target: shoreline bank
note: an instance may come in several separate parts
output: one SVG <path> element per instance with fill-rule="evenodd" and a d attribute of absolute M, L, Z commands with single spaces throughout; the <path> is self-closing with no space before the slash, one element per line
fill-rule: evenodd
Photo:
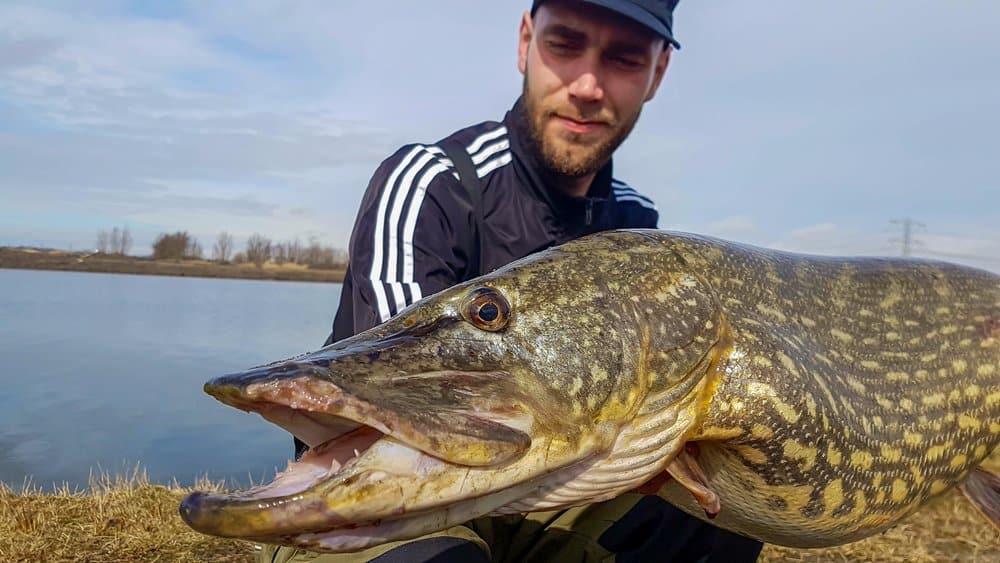
<path fill-rule="evenodd" d="M 202 260 L 156 260 L 146 257 L 121 256 L 43 249 L 34 249 L 11 247 L 0 247 L 0 269 L 42 270 L 99 273 L 188 277 L 329 283 L 343 283 L 344 269 L 317 269 L 295 264 L 265 264 L 261 269 L 252 264 L 223 264 Z"/>

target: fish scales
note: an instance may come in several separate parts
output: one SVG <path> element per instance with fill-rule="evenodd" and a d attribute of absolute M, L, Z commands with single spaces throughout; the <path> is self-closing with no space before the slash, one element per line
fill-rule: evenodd
<path fill-rule="evenodd" d="M 1000 282 L 995 275 L 943 263 L 879 259 L 839 259 L 808 257 L 735 246 L 703 238 L 653 235 L 682 256 L 695 271 L 713 279 L 718 296 L 738 296 L 738 301 L 720 299 L 735 340 L 702 430 L 710 437 L 714 428 L 738 428 L 740 435 L 702 447 L 701 463 L 727 509 L 716 520 L 715 524 L 786 545 L 809 546 L 850 541 L 884 529 L 959 481 L 994 449 L 1000 436 L 1000 339 L 992 328 L 1000 316 Z M 672 484 L 664 496 L 698 517 L 705 515 L 682 488 Z"/>
<path fill-rule="evenodd" d="M 888 528 L 935 496 L 976 476 L 972 472 L 994 449 L 1000 436 L 1000 276 L 947 263 L 898 259 L 816 257 L 767 250 L 689 234 L 642 230 L 599 233 L 531 256 L 420 301 L 382 325 L 319 351 L 208 382 L 206 391 L 227 404 L 258 413 L 301 438 L 314 449 L 270 484 L 241 493 L 193 494 L 180 507 L 185 521 L 202 532 L 338 552 L 426 534 L 483 515 L 554 509 L 601 501 L 646 486 L 698 518 L 767 542 L 804 547 L 845 544 Z M 660 488 L 663 470 L 674 478 Z"/>

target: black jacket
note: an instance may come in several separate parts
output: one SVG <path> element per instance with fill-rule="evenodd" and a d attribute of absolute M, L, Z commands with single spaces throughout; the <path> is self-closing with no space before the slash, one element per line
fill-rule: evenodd
<path fill-rule="evenodd" d="M 656 228 L 659 215 L 652 201 L 612 176 L 611 162 L 599 171 L 586 197 L 570 197 L 549 186 L 531 145 L 520 100 L 500 123 L 486 122 L 461 130 L 435 144 L 406 145 L 382 163 L 369 183 L 351 238 L 349 253 L 350 262 L 329 344 L 378 325 L 421 298 L 490 271 L 535 252 L 598 231 L 621 228 Z M 705 524 L 653 496 L 645 498 L 598 538 L 602 546 L 616 554 L 617 561 L 755 561 L 763 544 Z M 467 150 L 480 178 L 484 228 L 481 247 L 477 242 L 472 199 L 440 146 L 452 138 Z M 299 454 L 305 444 L 297 443 Z"/>
<path fill-rule="evenodd" d="M 485 122 L 461 130 L 435 144 L 406 145 L 381 164 L 368 185 L 353 231 L 349 249 L 350 264 L 329 344 L 375 326 L 421 298 L 490 271 L 535 252 L 598 231 L 621 228 L 656 228 L 659 215 L 652 201 L 624 183 L 613 179 L 611 162 L 599 171 L 586 197 L 570 197 L 550 187 L 531 147 L 520 100 L 501 122 Z M 451 138 L 465 146 L 480 177 L 484 224 L 479 260 L 472 258 L 477 249 L 472 202 L 440 145 Z"/>

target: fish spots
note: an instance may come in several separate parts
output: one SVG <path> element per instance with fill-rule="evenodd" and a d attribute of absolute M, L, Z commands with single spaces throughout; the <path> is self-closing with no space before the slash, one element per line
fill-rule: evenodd
<path fill-rule="evenodd" d="M 859 450 L 858 451 L 852 452 L 850 458 L 852 466 L 867 470 L 871 469 L 874 460 L 873 456 L 869 451 Z"/>
<path fill-rule="evenodd" d="M 951 484 L 943 480 L 937 479 L 931 483 L 930 488 L 930 495 L 936 495 L 950 488 Z"/>
<path fill-rule="evenodd" d="M 767 305 L 763 303 L 758 302 L 756 307 L 758 311 L 778 321 L 783 323 L 787 322 L 787 318 L 785 314 L 776 308 Z"/>
<path fill-rule="evenodd" d="M 777 393 L 773 387 L 767 384 L 759 382 L 750 382 L 747 387 L 748 392 L 752 395 L 761 397 L 768 400 L 779 415 L 788 423 L 795 424 L 800 418 L 800 413 L 782 399 Z"/>
<path fill-rule="evenodd" d="M 958 417 L 958 428 L 962 430 L 979 430 L 984 424 L 978 420 L 980 419 L 964 414 L 960 414 Z"/>
<path fill-rule="evenodd" d="M 903 479 L 895 479 L 892 484 L 890 496 L 894 502 L 899 503 L 905 500 L 909 492 L 908 484 Z"/>
<path fill-rule="evenodd" d="M 844 502 L 843 485 L 843 480 L 838 478 L 832 481 L 824 488 L 822 493 L 824 509 L 828 512 L 832 512 L 835 508 L 840 506 Z"/>
<path fill-rule="evenodd" d="M 996 404 L 1000 402 L 1000 390 L 992 393 L 985 398 L 985 403 L 986 407 L 991 407 Z"/>
<path fill-rule="evenodd" d="M 883 396 L 879 394 L 875 394 L 874 396 L 877 403 L 883 408 L 889 410 L 894 409 L 896 405 L 890 400 Z"/>
<path fill-rule="evenodd" d="M 945 443 L 928 448 L 926 452 L 926 456 L 928 460 L 935 461 L 942 459 L 948 450 L 951 449 L 953 442 L 950 441 Z"/>
<path fill-rule="evenodd" d="M 968 457 L 964 454 L 959 454 L 950 459 L 949 465 L 952 469 L 956 469 L 956 470 L 964 468 L 968 462 Z"/>
<path fill-rule="evenodd" d="M 943 407 L 945 403 L 945 395 L 942 393 L 933 393 L 935 394 L 928 395 L 921 398 L 921 402 L 924 406 L 931 407 Z"/>
<path fill-rule="evenodd" d="M 921 356 L 920 361 L 924 363 L 930 363 L 936 361 L 939 356 L 935 353 L 929 353 Z"/>
<path fill-rule="evenodd" d="M 804 399 L 805 399 L 806 407 L 808 412 L 811 417 L 815 417 L 817 412 L 817 405 L 815 400 L 811 393 L 806 393 Z"/>
<path fill-rule="evenodd" d="M 902 457 L 902 451 L 898 448 L 885 444 L 881 446 L 881 457 L 887 461 L 895 463 L 900 461 Z"/>
<path fill-rule="evenodd" d="M 975 457 L 977 461 L 981 461 L 986 455 L 988 450 L 986 446 L 981 444 L 976 449 L 974 453 L 974 457 Z"/>
<path fill-rule="evenodd" d="M 901 371 L 890 371 L 886 373 L 886 377 L 889 381 L 896 382 L 905 382 L 909 381 L 909 374 L 905 372 Z"/>
<path fill-rule="evenodd" d="M 899 407 L 905 411 L 912 412 L 914 407 L 914 403 L 910 399 L 903 397 L 899 402 Z"/>
<path fill-rule="evenodd" d="M 574 377 L 572 381 L 568 390 L 568 394 L 571 396 L 576 396 L 580 391 L 583 387 L 583 382 L 582 378 L 578 377 Z"/>
<path fill-rule="evenodd" d="M 802 325 L 808 328 L 813 328 L 818 324 L 813 319 L 804 316 L 800 316 L 799 319 Z"/>
<path fill-rule="evenodd" d="M 829 331 L 831 335 L 838 340 L 845 343 L 849 343 L 853 342 L 854 338 L 852 335 L 838 329 L 834 328 Z"/>
<path fill-rule="evenodd" d="M 877 361 L 871 360 L 864 360 L 861 362 L 861 366 L 869 370 L 881 370 L 882 368 L 881 364 Z"/>
<path fill-rule="evenodd" d="M 984 364 L 977 367 L 977 375 L 981 377 L 988 377 L 993 376 L 996 372 L 996 367 L 991 364 Z"/>
<path fill-rule="evenodd" d="M 957 359 L 952 362 L 952 367 L 953 371 L 957 374 L 964 374 L 968 368 L 968 365 L 966 361 L 962 359 Z"/>
<path fill-rule="evenodd" d="M 778 352 L 777 356 L 780 362 L 785 368 L 788 372 L 797 377 L 800 377 L 800 374 L 796 365 L 794 361 L 788 356 L 782 352 Z"/>
<path fill-rule="evenodd" d="M 830 444 L 827 449 L 826 458 L 830 465 L 835 466 L 839 466 L 842 460 L 842 454 L 834 445 Z"/>
<path fill-rule="evenodd" d="M 916 447 L 922 444 L 924 438 L 922 434 L 915 432 L 904 431 L 903 439 L 905 444 L 912 447 Z"/>
<path fill-rule="evenodd" d="M 756 366 L 765 368 L 769 368 L 773 367 L 773 362 L 765 356 L 756 355 L 751 359 L 752 364 Z"/>
<path fill-rule="evenodd" d="M 880 303 L 880 308 L 885 309 L 890 309 L 898 303 L 903 299 L 899 292 L 894 291 L 888 294 Z"/>
<path fill-rule="evenodd" d="M 847 382 L 848 386 L 854 391 L 859 394 L 863 394 L 866 393 L 867 389 L 865 385 L 852 376 L 847 376 Z"/>
<path fill-rule="evenodd" d="M 608 372 L 600 366 L 592 366 L 590 370 L 593 382 L 598 383 L 603 382 L 607 380 L 609 376 Z"/>
<path fill-rule="evenodd" d="M 751 435 L 755 438 L 763 440 L 767 440 L 773 437 L 774 433 L 772 429 L 768 427 L 758 423 L 753 425 L 751 429 Z"/>
<path fill-rule="evenodd" d="M 808 472 L 815 464 L 817 452 L 816 448 L 805 445 L 793 439 L 788 439 L 783 444 L 783 454 L 786 459 L 800 461 L 801 465 L 800 469 L 804 472 Z"/>

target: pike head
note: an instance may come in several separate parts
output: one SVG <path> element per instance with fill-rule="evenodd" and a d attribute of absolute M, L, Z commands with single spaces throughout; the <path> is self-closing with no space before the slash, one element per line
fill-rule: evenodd
<path fill-rule="evenodd" d="M 192 528 L 208 534 L 299 546 L 320 551 L 352 551 L 388 541 L 416 537 L 484 515 L 554 509 L 609 499 L 658 475 L 677 454 L 711 396 L 714 369 L 724 342 L 724 320 L 706 283 L 687 272 L 682 258 L 640 232 L 614 232 L 589 237 L 525 258 L 491 274 L 454 287 L 420 301 L 382 325 L 309 354 L 208 382 L 204 390 L 226 404 L 260 414 L 310 445 L 312 449 L 270 483 L 244 492 L 221 494 L 192 493 L 181 505 L 181 515 Z"/>

